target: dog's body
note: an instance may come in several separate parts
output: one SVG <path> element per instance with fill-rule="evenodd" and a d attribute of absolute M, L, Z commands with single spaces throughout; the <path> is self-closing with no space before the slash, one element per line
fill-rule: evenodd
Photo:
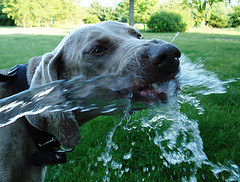
<path fill-rule="evenodd" d="M 180 57 L 180 53 L 176 46 L 157 39 L 149 40 L 141 40 L 141 35 L 138 31 L 131 27 L 126 26 L 120 23 L 112 22 L 104 22 L 77 30 L 65 37 L 55 50 L 42 56 L 34 57 L 29 61 L 27 69 L 27 78 L 30 88 L 61 79 L 65 79 L 69 80 L 76 76 L 81 75 L 87 79 L 95 76 L 107 74 L 126 75 L 130 75 L 133 85 L 132 87 L 136 90 L 135 95 L 140 96 L 155 94 L 149 86 L 151 84 L 156 82 L 159 83 L 166 81 L 174 77 L 178 71 L 179 61 L 176 59 Z M 38 151 L 26 127 L 25 121 L 21 118 L 10 125 L 0 128 L 0 182 L 5 181 L 43 181 L 45 174 L 45 166 L 34 166 L 32 159 L 33 154 Z M 77 144 L 80 138 L 79 127 L 85 122 L 97 116 L 86 113 L 86 114 L 75 111 L 66 113 L 59 112 L 51 113 L 45 113 L 32 116 L 26 116 L 30 124 L 40 130 L 45 131 L 55 136 L 62 146 L 69 148 L 74 148 Z M 0 82 L 0 99 L 14 94 L 13 89 L 14 86 L 12 81 Z M 2 74 L 7 70 L 1 70 Z"/>
<path fill-rule="evenodd" d="M 43 166 L 33 166 L 32 157 L 33 153 L 37 152 L 37 149 L 31 138 L 28 133 L 24 120 L 21 118 L 15 122 L 0 129 L 0 181 L 4 182 L 29 181 L 44 181 L 45 167 Z M 10 82 L 0 83 L 0 90 L 1 98 L 9 96 L 13 94 L 12 89 L 13 91 L 13 84 Z"/>

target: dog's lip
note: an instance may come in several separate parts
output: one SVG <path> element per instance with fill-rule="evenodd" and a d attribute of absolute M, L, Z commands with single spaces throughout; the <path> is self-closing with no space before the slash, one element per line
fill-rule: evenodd
<path fill-rule="evenodd" d="M 168 98 L 176 94 L 179 89 L 178 76 L 179 71 L 174 72 L 176 73 L 166 74 L 162 73 L 161 77 L 152 77 L 151 79 L 147 77 L 142 77 L 137 75 L 130 75 L 130 77 L 128 77 L 130 81 L 130 87 L 126 88 L 126 89 L 114 91 L 114 95 L 115 95 L 117 99 L 127 98 L 134 102 L 144 102 L 148 104 L 158 101 L 163 102 L 167 102 Z"/>
<path fill-rule="evenodd" d="M 157 101 L 165 102 L 167 100 L 169 92 L 168 87 L 168 81 L 166 82 L 162 82 L 150 84 L 148 86 L 142 87 L 135 87 L 128 89 L 114 92 L 115 96 L 119 99 L 124 98 L 128 98 L 132 100 L 133 101 L 150 103 Z M 177 85 L 175 89 L 177 91 L 179 88 Z M 176 91 L 170 90 L 174 92 Z M 176 81 L 174 80 L 173 80 L 174 82 Z"/>
<path fill-rule="evenodd" d="M 144 101 L 148 103 L 150 103 L 158 100 L 159 101 L 163 102 L 167 101 L 169 95 L 173 94 L 169 92 L 175 92 L 180 89 L 179 88 L 179 87 L 177 79 L 177 73 L 179 73 L 180 72 L 176 72 L 166 76 L 165 79 L 160 80 L 152 83 L 146 83 L 141 86 L 140 86 L 141 84 L 138 86 L 135 85 L 135 89 L 132 90 L 133 96 L 132 95 L 133 100 L 138 101 Z M 174 82 L 175 88 L 171 90 L 169 90 L 169 84 L 170 82 Z"/>
<path fill-rule="evenodd" d="M 167 94 L 165 90 L 163 88 L 161 91 L 157 91 L 154 87 L 153 88 L 151 84 L 148 88 L 133 90 L 133 99 L 141 101 L 151 102 L 155 100 L 159 100 L 163 102 L 167 100 Z"/>

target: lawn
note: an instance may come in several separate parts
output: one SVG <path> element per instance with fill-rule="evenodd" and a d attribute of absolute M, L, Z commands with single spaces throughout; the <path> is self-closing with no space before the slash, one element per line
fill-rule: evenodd
<path fill-rule="evenodd" d="M 121 120 L 119 115 L 115 117 L 99 117 L 87 123 L 80 128 L 81 132 L 81 140 L 77 148 L 72 152 L 68 154 L 68 163 L 61 165 L 49 166 L 47 174 L 46 181 L 107 181 L 106 172 L 110 177 L 110 181 L 180 181 L 184 175 L 190 178 L 194 164 L 190 163 L 184 163 L 173 165 L 166 165 L 160 155 L 162 151 L 148 139 L 154 136 L 147 136 L 143 130 L 135 130 L 130 132 L 118 126 L 114 131 L 115 133 L 112 139 L 109 133 Z M 199 95 L 198 98 L 205 111 L 202 115 L 197 114 L 196 110 L 188 105 L 182 105 L 181 111 L 187 115 L 190 119 L 197 120 L 201 138 L 202 138 L 204 151 L 210 161 L 215 164 L 220 164 L 228 166 L 231 164 L 236 170 L 239 176 L 240 158 L 240 110 L 240 79 L 239 81 L 228 84 L 226 94 L 214 94 L 206 96 Z M 200 60 L 204 60 L 204 68 L 217 74 L 221 80 L 226 80 L 234 78 L 240 78 L 240 31 L 233 29 L 218 29 L 202 30 L 197 29 L 184 33 L 180 33 L 173 43 L 177 45 L 184 54 L 195 62 Z M 14 34 L 12 35 L 0 35 L 0 69 L 8 68 L 20 63 L 26 63 L 31 57 L 41 55 L 54 49 L 64 36 L 44 35 L 32 35 Z M 217 179 L 210 170 L 208 165 L 204 165 L 196 171 L 198 181 L 223 181 L 231 175 L 227 172 L 221 172 Z M 107 137 L 118 145 L 112 145 L 111 155 L 119 160 L 114 162 L 108 167 L 104 166 L 104 161 L 100 161 L 100 157 L 107 147 L 106 140 Z M 142 31 L 143 35 L 145 39 L 159 38 L 167 41 L 171 41 L 175 34 L 173 33 L 150 33 Z M 146 117 L 147 111 L 142 111 L 132 115 L 132 120 L 137 120 L 142 117 Z M 123 159 L 121 156 L 125 154 L 125 151 L 131 151 L 132 156 L 130 160 Z M 166 122 L 162 127 L 168 127 Z M 135 121 L 136 127 L 138 127 L 138 122 Z"/>

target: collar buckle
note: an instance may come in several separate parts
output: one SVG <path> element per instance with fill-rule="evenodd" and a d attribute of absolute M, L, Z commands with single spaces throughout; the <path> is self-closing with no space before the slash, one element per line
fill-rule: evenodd
<path fill-rule="evenodd" d="M 10 69 L 7 74 L 8 76 L 12 76 L 16 75 L 18 70 L 20 66 L 21 65 L 16 65 Z"/>

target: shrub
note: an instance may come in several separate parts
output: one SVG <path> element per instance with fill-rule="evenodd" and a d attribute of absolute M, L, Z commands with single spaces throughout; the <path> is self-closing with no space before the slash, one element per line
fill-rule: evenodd
<path fill-rule="evenodd" d="M 218 28 L 226 28 L 228 25 L 228 21 L 227 21 L 224 19 L 218 16 L 212 15 L 211 14 L 211 19 L 207 21 L 207 25 L 208 23 L 211 27 Z"/>
<path fill-rule="evenodd" d="M 217 3 L 213 3 L 210 15 L 207 19 L 207 24 L 213 27 L 220 28 L 225 28 L 230 26 L 229 22 L 231 10 L 231 8 L 228 8 L 226 4 L 223 2 L 219 2 Z"/>
<path fill-rule="evenodd" d="M 148 28 L 153 32 L 176 32 L 180 31 L 182 32 L 186 31 L 187 25 L 187 24 L 182 21 L 182 19 L 181 15 L 176 13 L 167 12 L 161 11 L 163 12 L 158 13 L 160 12 L 155 13 L 152 15 L 147 23 Z"/>
<path fill-rule="evenodd" d="M 91 15 L 87 16 L 84 20 L 84 23 L 89 24 L 93 24 L 101 22 L 100 21 L 97 15 Z"/>
<path fill-rule="evenodd" d="M 240 27 L 240 6 L 234 6 L 233 9 L 233 15 L 232 13 L 230 20 L 231 18 L 231 23 L 232 27 Z"/>
<path fill-rule="evenodd" d="M 193 27 L 195 23 L 194 18 L 192 12 L 192 8 L 189 8 L 191 7 L 185 5 L 182 1 L 176 0 L 167 0 L 167 1 L 160 3 L 159 10 L 159 12 L 163 12 L 161 11 L 175 13 L 180 15 L 182 19 L 181 21 L 187 25 L 187 29 L 191 28 Z"/>
<path fill-rule="evenodd" d="M 13 18 L 9 18 L 6 16 L 8 15 L 2 12 L 3 6 L 3 4 L 0 4 L 0 26 L 3 26 L 1 25 L 6 26 L 10 26 L 14 25 L 14 20 L 11 19 Z"/>
<path fill-rule="evenodd" d="M 0 26 L 3 26 L 1 25 L 6 26 L 10 26 L 14 25 L 14 20 L 11 20 L 13 19 L 6 17 L 8 16 L 4 14 L 0 14 Z"/>

